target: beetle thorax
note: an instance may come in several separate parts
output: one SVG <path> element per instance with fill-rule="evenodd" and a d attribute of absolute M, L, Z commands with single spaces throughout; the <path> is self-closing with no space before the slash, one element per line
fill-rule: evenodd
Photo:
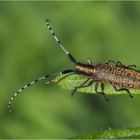
<path fill-rule="evenodd" d="M 90 76 L 94 75 L 96 71 L 93 65 L 85 64 L 78 64 L 80 65 L 76 65 L 75 70 L 76 73 L 81 74 L 88 76 Z"/>

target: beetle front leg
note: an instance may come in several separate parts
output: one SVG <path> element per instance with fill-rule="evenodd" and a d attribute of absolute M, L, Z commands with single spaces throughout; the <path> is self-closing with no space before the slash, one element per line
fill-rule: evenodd
<path fill-rule="evenodd" d="M 75 87 L 71 94 L 71 97 L 73 97 L 76 91 L 80 88 L 82 88 L 90 86 L 93 82 L 94 81 L 90 81 L 90 83 L 89 80 L 91 80 L 91 78 L 89 78 L 85 80 L 82 84 Z M 88 81 L 89 82 L 87 85 L 85 85 Z"/>

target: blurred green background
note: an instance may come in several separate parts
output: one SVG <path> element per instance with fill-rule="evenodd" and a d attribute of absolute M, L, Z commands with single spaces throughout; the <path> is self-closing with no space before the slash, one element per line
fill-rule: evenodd
<path fill-rule="evenodd" d="M 56 85 L 47 85 L 43 82 L 32 87 L 23 92 L 24 95 L 19 95 L 16 99 L 13 105 L 13 112 L 9 113 L 7 109 L 8 100 L 15 91 L 23 85 L 42 75 L 57 72 L 69 68 L 73 68 L 73 64 L 69 61 L 63 52 L 58 48 L 56 43 L 49 32 L 44 22 L 45 17 L 51 19 L 51 25 L 54 29 L 57 35 L 68 51 L 70 51 L 76 59 L 82 62 L 86 62 L 86 58 L 90 57 L 93 62 L 102 62 L 110 59 L 120 61 L 125 64 L 135 64 L 140 66 L 140 2 L 0 2 L 0 85 L 0 138 L 66 138 L 75 136 L 87 131 L 99 129 L 127 127 L 135 127 L 140 126 L 140 113 L 139 109 L 140 103 L 140 96 L 136 95 L 133 100 L 126 96 L 109 96 L 110 100 L 108 103 L 103 97 L 99 96 L 79 94 L 72 98 L 70 97 L 70 93 L 62 89 Z"/>

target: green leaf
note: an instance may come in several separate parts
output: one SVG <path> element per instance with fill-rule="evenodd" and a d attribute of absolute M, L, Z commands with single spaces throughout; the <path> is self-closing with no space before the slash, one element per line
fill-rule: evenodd
<path fill-rule="evenodd" d="M 82 84 L 87 78 L 88 77 L 76 74 L 70 73 L 72 74 L 68 74 L 60 75 L 56 77 L 54 77 L 56 78 L 52 81 L 55 82 L 60 86 L 65 89 L 71 91 L 77 86 Z M 108 95 L 112 95 L 127 94 L 127 92 L 125 91 L 115 91 L 112 85 L 110 84 L 106 84 L 105 87 L 105 93 Z M 95 83 L 91 84 L 89 87 L 79 88 L 77 91 L 77 93 L 92 94 L 96 94 L 94 89 L 95 87 Z M 140 91 L 133 89 L 130 90 L 131 94 L 140 94 Z M 101 91 L 100 87 L 100 85 L 98 90 Z"/>
<path fill-rule="evenodd" d="M 106 130 L 95 130 L 90 132 L 84 133 L 76 137 L 73 138 L 76 139 L 74 138 L 79 139 L 81 138 L 84 139 L 106 139 L 104 138 L 108 139 L 112 139 L 116 138 L 114 139 L 123 138 L 128 138 L 126 139 L 131 138 L 140 138 L 140 128 L 138 127 L 136 128 L 124 128 L 112 129 L 110 128 Z"/>

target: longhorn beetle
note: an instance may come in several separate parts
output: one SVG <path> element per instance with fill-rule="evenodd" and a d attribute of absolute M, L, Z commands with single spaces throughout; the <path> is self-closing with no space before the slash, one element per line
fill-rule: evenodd
<path fill-rule="evenodd" d="M 13 94 L 13 95 L 10 99 L 8 105 L 9 112 L 11 112 L 11 105 L 16 96 L 22 92 L 25 89 L 38 82 L 48 78 L 51 77 L 56 76 L 60 74 L 75 73 L 82 76 L 82 75 L 87 77 L 84 82 L 80 85 L 76 86 L 73 90 L 71 96 L 72 94 L 72 97 L 79 87 L 80 88 L 86 87 L 90 85 L 94 82 L 95 82 L 95 92 L 104 96 L 107 101 L 109 100 L 106 96 L 105 92 L 104 91 L 104 84 L 111 84 L 116 91 L 125 91 L 128 93 L 129 97 L 133 98 L 133 97 L 129 91 L 129 89 L 140 89 L 140 72 L 132 68 L 137 67 L 134 65 L 130 65 L 126 66 L 122 64 L 122 63 L 118 61 L 116 62 L 112 60 L 109 60 L 105 63 L 92 64 L 92 63 L 89 58 L 86 65 L 77 61 L 64 47 L 60 41 L 55 34 L 50 25 L 48 19 L 46 19 L 45 22 L 50 32 L 57 43 L 58 45 L 66 55 L 69 59 L 75 66 L 75 68 L 74 69 L 70 69 L 64 70 L 58 73 L 46 75 L 39 78 L 23 86 L 23 87 Z M 98 91 L 99 83 L 102 91 Z"/>

